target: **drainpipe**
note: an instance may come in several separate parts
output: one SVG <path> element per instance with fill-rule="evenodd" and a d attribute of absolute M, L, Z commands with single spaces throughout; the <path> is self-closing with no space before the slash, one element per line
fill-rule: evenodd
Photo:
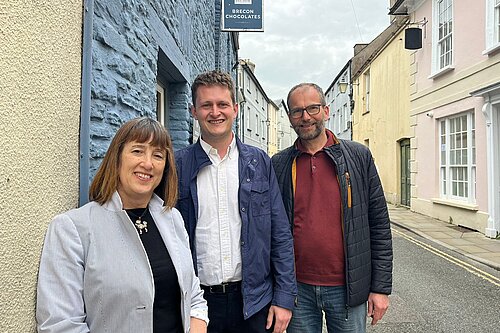
<path fill-rule="evenodd" d="M 80 147 L 79 184 L 79 207 L 85 204 L 89 201 L 89 196 L 90 144 L 90 120 L 91 98 L 91 78 L 92 56 L 93 15 L 94 0 L 84 0 L 83 24 L 82 69 L 81 94 L 81 106 L 80 129 Z"/>

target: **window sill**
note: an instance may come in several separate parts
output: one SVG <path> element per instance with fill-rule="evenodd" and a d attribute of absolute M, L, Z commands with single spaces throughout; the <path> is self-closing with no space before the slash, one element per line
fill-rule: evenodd
<path fill-rule="evenodd" d="M 449 72 L 454 70 L 454 67 L 451 65 L 449 65 L 435 72 L 428 77 L 428 79 L 434 79 Z"/>
<path fill-rule="evenodd" d="M 490 54 L 500 50 L 500 43 L 498 43 L 486 49 L 481 53 L 484 55 L 490 55 Z"/>
<path fill-rule="evenodd" d="M 468 203 L 450 200 L 448 200 L 437 198 L 432 198 L 431 201 L 432 202 L 436 204 L 444 205 L 459 208 L 466 210 L 473 211 L 478 211 L 479 209 L 478 205 Z"/>

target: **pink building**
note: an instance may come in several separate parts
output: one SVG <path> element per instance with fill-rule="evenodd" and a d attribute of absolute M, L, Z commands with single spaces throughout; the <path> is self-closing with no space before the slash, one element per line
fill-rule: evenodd
<path fill-rule="evenodd" d="M 500 0 L 392 0 L 391 15 L 409 15 L 411 27 L 421 29 L 421 47 L 412 51 L 410 69 L 410 122 L 412 127 L 411 150 L 411 209 L 436 218 L 483 232 L 489 237 L 497 237 L 500 233 L 500 31 Z M 420 40 L 417 33 L 417 45 Z"/>

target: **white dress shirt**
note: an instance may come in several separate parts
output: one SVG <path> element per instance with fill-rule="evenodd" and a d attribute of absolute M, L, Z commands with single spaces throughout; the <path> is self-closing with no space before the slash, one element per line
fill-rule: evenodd
<path fill-rule="evenodd" d="M 202 285 L 218 285 L 224 282 L 241 281 L 242 277 L 241 270 L 241 254 L 240 245 L 242 224 L 238 208 L 238 192 L 239 188 L 238 165 L 239 154 L 234 136 L 225 156 L 221 159 L 218 154 L 217 150 L 200 138 L 200 144 L 210 159 L 212 164 L 201 169 L 197 177 L 198 201 L 198 220 L 196 228 L 196 238 L 197 262 L 199 278 Z"/>

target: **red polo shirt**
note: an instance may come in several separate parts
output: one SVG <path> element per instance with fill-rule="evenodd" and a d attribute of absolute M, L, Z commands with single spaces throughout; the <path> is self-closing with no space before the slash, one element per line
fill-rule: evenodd
<path fill-rule="evenodd" d="M 341 215 L 341 199 L 339 185 L 335 165 L 322 149 L 313 155 L 306 153 L 304 148 L 298 139 L 297 147 L 302 153 L 296 159 L 296 185 L 294 207 L 294 244 L 296 263 L 297 281 L 313 285 L 336 286 L 345 284 L 345 271 L 343 237 Z M 331 132 L 327 131 L 327 138 L 325 147 L 335 144 L 335 138 Z"/>

